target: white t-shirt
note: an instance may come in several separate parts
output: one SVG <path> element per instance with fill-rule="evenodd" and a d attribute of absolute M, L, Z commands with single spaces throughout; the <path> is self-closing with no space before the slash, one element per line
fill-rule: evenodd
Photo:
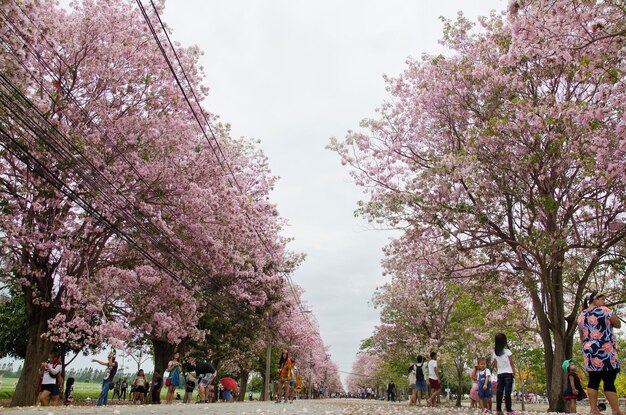
<path fill-rule="evenodd" d="M 491 373 L 489 369 L 487 368 L 483 371 L 479 371 L 477 376 L 480 377 L 480 376 L 489 377 L 491 376 Z"/>
<path fill-rule="evenodd" d="M 61 371 L 62 367 L 60 363 L 55 364 L 53 367 L 53 363 L 49 363 L 48 365 L 48 369 L 44 370 L 43 374 L 42 383 L 47 385 L 50 384 L 56 384 L 57 380 L 57 374 Z"/>
<path fill-rule="evenodd" d="M 494 352 L 493 357 L 497 364 L 497 374 L 510 374 L 514 373 L 509 360 L 509 356 L 512 356 L 512 352 L 508 349 L 504 349 L 504 352 L 502 356 L 497 356 Z"/>
<path fill-rule="evenodd" d="M 431 359 L 428 363 L 428 375 L 429 379 L 438 380 L 440 380 L 439 379 L 435 371 L 435 370 L 437 367 L 437 360 Z"/>

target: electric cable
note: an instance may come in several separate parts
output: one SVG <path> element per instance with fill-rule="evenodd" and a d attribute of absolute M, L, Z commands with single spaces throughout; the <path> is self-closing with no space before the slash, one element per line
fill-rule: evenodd
<path fill-rule="evenodd" d="M 293 283 L 288 275 L 287 274 L 287 279 L 291 288 L 295 298 L 299 308 L 302 313 L 303 311 L 303 307 L 297 295 L 293 286 Z M 72 199 L 87 212 L 95 216 L 96 218 L 98 212 L 83 203 L 79 203 L 79 200 L 75 199 Z M 259 230 L 254 227 L 255 232 L 256 232 L 259 237 L 259 238 L 272 257 L 274 257 L 274 253 L 270 250 L 265 241 L 262 235 L 260 235 Z M 127 235 L 123 235 L 118 232 L 114 232 L 123 239 L 127 241 L 132 246 L 137 249 L 137 248 L 141 248 L 137 243 L 132 241 L 132 240 L 127 239 Z M 91 121 L 93 121 L 93 118 L 88 116 L 89 115 L 84 112 L 84 110 L 72 95 L 71 97 L 70 94 L 66 94 L 68 97 L 69 95 L 72 100 L 87 117 L 86 118 Z M 239 185 L 236 180 L 236 177 L 229 165 L 227 165 L 228 169 L 233 177 L 233 179 L 236 183 L 236 187 L 241 191 L 242 191 L 241 187 Z M 219 157 L 213 148 L 211 147 L 212 152 L 213 152 L 216 157 L 216 159 L 218 162 L 222 167 L 224 170 L 224 167 Z M 193 112 L 197 122 L 201 125 L 200 121 L 195 114 L 193 107 L 189 101 L 188 102 L 188 103 Z M 219 150 L 221 154 L 225 157 L 225 156 L 214 135 L 212 131 L 211 132 L 213 135 Z M 206 135 L 205 131 L 204 133 L 205 137 L 209 143 L 210 145 L 210 141 Z M 179 86 L 184 93 L 184 90 L 182 86 L 179 81 Z M 310 319 L 306 318 L 307 322 L 311 325 Z M 45 67 L 45 63 L 44 65 L 38 58 L 40 64 Z M 182 69 L 184 74 L 184 69 L 180 63 L 180 60 L 179 63 L 181 66 L 181 70 Z M 251 219 L 246 211 L 246 215 L 247 215 L 249 220 L 252 220 Z M 63 60 L 61 56 L 57 54 L 61 60 Z M 53 74 L 49 72 L 49 76 L 53 76 Z M 189 79 L 187 78 L 185 73 L 185 76 L 189 84 Z M 175 275 L 171 275 L 175 279 L 176 281 L 176 277 Z M 38 57 L 40 55 L 34 54 L 34 56 Z M 172 68 L 170 64 L 170 68 L 173 72 L 173 66 Z M 44 69 L 50 71 L 49 67 Z M 103 134 L 103 137 L 106 138 L 106 134 Z M 123 152 L 120 152 L 120 155 L 123 156 Z M 69 197 L 67 193 L 64 192 L 65 195 Z M 166 53 L 165 52 L 162 48 L 162 53 Z M 208 124 L 208 120 L 206 120 L 206 116 L 205 114 L 205 119 Z M 312 327 L 314 330 L 316 333 L 316 329 Z M 172 48 L 175 52 L 175 50 L 172 45 Z M 194 92 L 194 97 L 197 99 Z M 132 163 L 129 163 L 131 166 L 132 167 Z M 193 88 L 191 88 L 191 89 L 193 93 Z M 98 129 L 100 127 L 96 125 Z M 140 174 L 139 176 L 140 180 L 141 180 Z M 282 276 L 285 273 L 281 273 Z M 145 249 L 144 251 L 142 247 L 143 252 L 145 252 Z M 60 153 L 59 149 L 57 151 Z M 95 168 L 95 166 L 90 166 Z M 105 175 L 103 177 L 106 179 Z M 160 231 L 158 228 L 156 230 Z M 162 236 L 162 232 L 160 232 L 161 234 Z M 160 268 L 162 267 L 156 266 Z M 65 64 L 67 65 L 66 61 Z M 153 34 L 156 35 L 156 33 Z M 32 72 L 31 75 L 33 75 Z M 157 265 L 156 262 L 155 265 Z M 12 28 L 15 29 L 17 28 Z M 19 37 L 19 32 L 18 35 Z M 182 281 L 177 281 L 180 282 Z"/>
<path fill-rule="evenodd" d="M 233 177 L 234 185 L 241 193 L 244 193 L 236 178 L 234 172 L 225 158 L 224 163 L 220 161 L 216 151 L 215 151 L 199 117 L 196 113 L 174 68 L 143 5 L 141 0 L 136 0 L 139 8 L 172 74 L 205 138 L 219 163 Z M 197 105 L 201 108 L 200 104 L 178 55 L 155 5 L 153 1 L 150 0 L 152 7 L 157 18 L 179 65 L 181 71 L 195 100 Z M 285 278 L 289 285 L 297 305 L 313 330 L 312 324 L 309 320 L 300 299 L 296 292 L 291 276 L 281 271 L 281 275 Z M 246 215 L 251 222 L 259 239 L 272 258 L 275 258 L 275 252 L 268 245 L 265 239 L 254 225 L 252 219 L 246 211 Z M 203 110 L 200 110 L 205 122 L 219 152 L 225 157 L 218 140 L 217 139 Z"/>

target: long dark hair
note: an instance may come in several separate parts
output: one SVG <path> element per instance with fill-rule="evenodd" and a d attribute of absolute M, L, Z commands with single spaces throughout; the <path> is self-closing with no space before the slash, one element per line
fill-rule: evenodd
<path fill-rule="evenodd" d="M 589 307 L 589 306 L 596 298 L 601 296 L 597 291 L 593 291 L 587 298 L 584 299 L 583 304 L 583 308 L 586 309 Z"/>
<path fill-rule="evenodd" d="M 286 362 L 289 358 L 289 352 L 287 351 L 282 353 L 281 354 L 279 362 L 279 368 L 282 370 L 283 367 Z M 286 354 L 286 356 L 283 355 Z"/>
<path fill-rule="evenodd" d="M 497 333 L 495 336 L 495 344 L 494 351 L 496 355 L 497 356 L 501 356 L 504 354 L 504 350 L 508 347 L 506 335 L 503 333 Z"/>

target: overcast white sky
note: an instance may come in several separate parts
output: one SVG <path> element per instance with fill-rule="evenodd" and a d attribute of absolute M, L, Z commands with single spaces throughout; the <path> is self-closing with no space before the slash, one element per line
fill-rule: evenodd
<path fill-rule="evenodd" d="M 437 42 L 443 32 L 439 16 L 454 18 L 460 9 L 471 18 L 506 8 L 506 0 L 445 0 L 435 1 L 381 0 L 168 0 L 163 18 L 173 29 L 172 38 L 185 46 L 196 44 L 205 52 L 202 61 L 211 91 L 205 107 L 232 125 L 233 135 L 259 138 L 275 175 L 281 176 L 273 196 L 281 214 L 291 222 L 285 234 L 295 238 L 290 249 L 307 254 L 307 259 L 292 278 L 306 290 L 305 296 L 320 324 L 321 334 L 340 370 L 349 372 L 361 341 L 369 336 L 378 321 L 378 313 L 368 304 L 374 289 L 385 281 L 381 274 L 382 249 L 391 233 L 373 230 L 363 221 L 352 216 L 362 192 L 352 182 L 337 155 L 325 149 L 331 136 L 342 138 L 349 129 L 357 130 L 362 118 L 376 116 L 374 111 L 387 97 L 382 74 L 397 75 L 404 69 L 406 57 L 442 51 Z"/>
<path fill-rule="evenodd" d="M 349 129 L 357 130 L 361 119 L 375 115 L 374 111 L 387 97 L 382 74 L 397 75 L 404 69 L 406 57 L 439 52 L 442 26 L 439 16 L 454 18 L 460 9 L 471 18 L 506 8 L 506 0 L 375 1 L 363 0 L 260 0 L 168 0 L 163 18 L 173 29 L 172 38 L 186 46 L 196 44 L 205 52 L 202 62 L 211 91 L 205 107 L 232 125 L 233 135 L 259 138 L 275 175 L 281 177 L 273 196 L 281 214 L 291 222 L 286 234 L 295 238 L 290 248 L 307 254 L 307 259 L 294 275 L 294 281 L 306 290 L 305 296 L 319 322 L 322 335 L 341 371 L 349 371 L 361 341 L 369 336 L 378 321 L 378 313 L 369 304 L 374 288 L 384 283 L 379 262 L 390 233 L 372 230 L 368 224 L 352 216 L 362 192 L 352 182 L 337 155 L 325 149 L 330 137 L 343 138 Z"/>

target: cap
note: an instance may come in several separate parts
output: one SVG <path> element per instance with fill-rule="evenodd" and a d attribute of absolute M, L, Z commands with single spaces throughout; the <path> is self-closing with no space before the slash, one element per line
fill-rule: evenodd
<path fill-rule="evenodd" d="M 567 372 L 569 367 L 570 363 L 574 363 L 577 367 L 578 365 L 578 363 L 573 359 L 568 359 L 564 361 L 562 365 L 562 369 L 566 372 Z"/>

